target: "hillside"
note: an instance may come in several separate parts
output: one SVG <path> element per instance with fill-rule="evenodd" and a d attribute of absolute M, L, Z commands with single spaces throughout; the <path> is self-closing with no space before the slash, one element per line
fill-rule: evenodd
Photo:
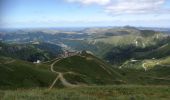
<path fill-rule="evenodd" d="M 71 49 L 80 51 L 84 50 L 91 51 L 94 55 L 103 59 L 108 60 L 111 62 L 115 62 L 110 59 L 111 58 L 106 57 L 112 55 L 112 51 L 116 48 L 124 49 L 125 47 L 132 46 L 142 49 L 157 45 L 157 42 L 163 40 L 168 36 L 164 33 L 159 31 L 150 30 L 146 28 L 142 29 L 134 27 L 128 26 L 124 26 L 126 27 L 116 27 L 90 28 L 85 28 L 84 30 L 78 31 L 71 31 L 71 32 L 64 30 L 66 31 L 57 31 L 52 34 L 51 34 L 50 30 L 45 32 L 42 30 L 37 31 L 35 30 L 21 30 L 10 32 L 5 32 L 7 33 L 2 35 L 2 40 L 11 43 L 24 43 L 28 43 L 32 41 L 41 41 L 59 45 L 67 49 Z M 115 61 L 119 63 L 119 60 Z M 75 33 L 73 34 L 70 33 Z"/>
<path fill-rule="evenodd" d="M 84 39 L 65 39 L 61 41 L 62 43 L 66 45 L 70 48 L 77 50 L 86 50 L 90 51 L 96 56 L 108 61 L 113 64 L 118 64 L 123 62 L 127 60 L 132 57 L 136 57 L 144 54 L 139 54 L 138 52 L 139 51 L 147 53 L 146 49 L 149 51 L 156 48 L 157 45 L 157 49 L 158 48 L 162 45 L 166 44 L 168 41 L 165 42 L 164 40 L 168 40 L 166 34 L 159 32 L 151 30 L 142 30 L 132 27 L 121 27 L 119 28 L 93 28 L 87 29 L 83 31 L 84 33 L 89 35 L 89 37 L 87 37 Z M 136 56 L 134 56 L 136 52 L 138 53 Z M 123 55 L 124 57 L 124 58 L 122 57 Z M 159 43 L 159 47 L 158 45 Z M 122 58 L 122 62 L 121 60 Z"/>
<path fill-rule="evenodd" d="M 120 84 L 124 83 L 123 78 L 119 73 L 113 70 L 112 70 L 111 66 L 106 63 L 103 61 L 97 58 L 90 54 L 84 53 L 82 54 L 70 57 L 60 60 L 59 61 L 55 63 L 54 68 L 56 71 L 64 73 L 69 73 L 64 75 L 64 77 L 70 82 L 74 84 L 95 84 Z"/>
<path fill-rule="evenodd" d="M 39 60 L 44 61 L 54 58 L 60 54 L 62 53 L 62 51 L 61 47 L 53 44 L 45 43 L 41 42 L 43 43 L 34 44 L 30 43 L 22 44 L 12 44 L 4 43 L 0 42 L 0 54 L 1 56 L 12 57 L 12 58 L 24 60 L 32 62 Z"/>
<path fill-rule="evenodd" d="M 151 49 L 147 51 L 136 52 L 136 53 L 134 54 L 135 58 L 140 59 L 146 58 L 144 59 L 148 58 L 146 59 L 157 58 L 161 58 L 165 57 L 170 56 L 170 42 L 167 42 L 167 43 L 153 49 Z"/>
<path fill-rule="evenodd" d="M 14 59 L 0 56 L 0 88 L 3 89 L 8 89 L 25 88 L 42 87 L 48 87 L 51 83 L 55 77 L 55 74 L 50 71 L 48 66 L 47 65 L 39 64 L 35 64 L 28 62 Z"/>
<path fill-rule="evenodd" d="M 18 88 L 22 88 L 43 87 L 52 87 L 50 88 L 57 87 L 64 87 L 88 85 L 97 85 L 102 84 L 100 85 L 113 84 L 122 84 L 124 83 L 122 75 L 121 75 L 117 72 L 113 70 L 112 69 L 110 65 L 90 54 L 87 54 L 84 50 L 84 53 L 66 58 L 58 58 L 47 62 L 43 62 L 39 64 L 35 64 L 30 62 L 19 60 L 11 58 L 5 57 L 0 56 L 0 79 L 1 77 L 0 84 L 0 88 L 4 88 L 4 89 L 8 88 L 12 89 Z M 60 78 L 57 80 L 55 79 Z"/>
<path fill-rule="evenodd" d="M 1 86 L 10 87 L 17 87 L 15 88 L 24 87 L 50 87 L 50 89 L 56 87 L 75 87 L 93 85 L 133 84 L 152 85 L 169 85 L 170 81 L 169 72 L 170 42 L 170 38 L 162 33 L 150 30 L 140 30 L 136 28 L 132 27 L 121 27 L 117 28 L 103 28 L 89 29 L 83 30 L 81 34 L 77 32 L 73 34 L 59 33 L 55 34 L 37 33 L 12 34 L 17 37 L 11 37 L 13 39 L 21 38 L 17 36 L 26 36 L 32 37 L 36 36 L 35 41 L 29 40 L 22 43 L 19 41 L 13 41 L 9 42 L 10 38 L 5 42 L 0 42 L 0 55 L 2 58 L 0 59 L 1 63 L 2 79 Z M 69 51 L 83 51 L 82 53 L 78 53 L 73 56 L 58 56 L 63 53 L 63 48 Z M 38 64 L 30 63 L 38 60 L 42 61 Z M 10 76 L 15 76 L 10 78 L 9 84 L 6 79 Z M 41 78 L 45 76 L 44 80 Z M 58 39 L 61 37 L 63 39 Z M 48 36 L 48 39 L 45 38 Z M 40 38 L 42 34 L 42 38 Z"/>
<path fill-rule="evenodd" d="M 150 59 L 157 59 L 166 57 L 170 56 L 170 49 L 169 45 L 170 41 L 169 42 L 170 38 L 168 37 L 164 37 L 163 39 L 157 40 L 156 40 L 154 45 L 150 45 L 144 48 L 142 47 L 138 47 L 134 45 L 129 45 L 119 46 L 113 47 L 105 54 L 103 58 L 106 60 L 107 60 L 111 63 L 115 65 L 117 64 L 120 65 L 126 61 L 130 60 L 131 59 L 139 60 Z"/>
<path fill-rule="evenodd" d="M 135 62 L 130 62 L 123 64 L 120 69 L 120 67 L 118 68 L 117 66 L 113 67 L 108 64 L 100 59 L 94 56 L 83 51 L 82 54 L 77 55 L 65 58 L 59 58 L 46 62 L 41 63 L 39 64 L 35 64 L 28 62 L 24 61 L 1 56 L 0 59 L 0 88 L 3 89 L 29 88 L 38 87 L 54 88 L 57 87 L 77 87 L 99 85 L 111 85 L 115 84 L 120 85 L 120 84 L 151 85 L 170 85 L 170 79 L 169 75 L 170 67 L 169 58 L 159 59 L 159 63 L 158 65 L 156 62 L 157 60 L 146 60 Z M 143 68 L 143 63 L 146 68 L 148 69 Z"/>
<path fill-rule="evenodd" d="M 121 68 L 129 68 L 140 69 L 149 70 L 155 67 L 156 66 L 169 66 L 170 64 L 170 56 L 166 57 L 165 57 L 157 59 L 156 58 L 148 59 L 136 60 L 134 59 L 128 60 L 125 62 L 120 66 L 118 67 Z"/>
<path fill-rule="evenodd" d="M 152 59 L 136 60 L 129 60 L 124 63 L 120 66 L 119 65 L 119 69 L 114 68 L 116 69 L 115 70 L 123 75 L 126 80 L 130 83 L 128 84 L 139 84 L 146 85 L 150 84 L 155 85 L 170 85 L 170 75 L 169 77 L 170 69 L 170 57 L 165 57 L 167 58 L 156 59 Z"/>
<path fill-rule="evenodd" d="M 129 84 L 134 84 L 138 85 L 136 84 L 147 85 L 170 85 L 170 77 L 169 75 L 170 71 L 170 67 L 165 65 L 158 65 L 150 69 L 145 70 L 143 67 L 143 69 L 139 68 L 141 69 L 131 68 L 125 68 L 119 69 L 119 71 L 118 72 L 122 74 L 127 80 Z"/>

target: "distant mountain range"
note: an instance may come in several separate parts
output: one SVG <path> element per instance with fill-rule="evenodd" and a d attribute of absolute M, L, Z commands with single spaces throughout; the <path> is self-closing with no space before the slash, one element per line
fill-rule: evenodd
<path fill-rule="evenodd" d="M 170 85 L 170 78 L 169 74 L 170 70 L 170 38 L 168 34 L 161 31 L 152 30 L 145 28 L 139 28 L 128 26 L 124 27 L 120 27 L 94 28 L 88 28 L 76 31 L 61 31 L 42 30 L 30 31 L 26 30 L 4 31 L 0 33 L 1 42 L 0 43 L 0 88 L 18 88 L 41 87 L 54 87 L 85 86 L 90 85 L 123 84 L 131 84 Z M 77 55 L 69 56 L 60 56 L 65 54 L 67 51 L 74 51 Z M 40 62 L 34 64 L 38 59 Z"/>

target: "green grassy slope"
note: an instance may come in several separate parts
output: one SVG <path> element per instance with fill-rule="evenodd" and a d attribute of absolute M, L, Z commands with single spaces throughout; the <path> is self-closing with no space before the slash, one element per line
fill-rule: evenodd
<path fill-rule="evenodd" d="M 113 67 L 108 64 L 105 62 L 97 58 L 92 55 L 86 53 L 79 56 L 74 56 L 61 60 L 60 61 L 56 63 L 55 68 L 56 71 L 65 72 L 72 72 L 77 74 L 66 74 L 64 75 L 67 80 L 72 83 L 76 84 L 83 83 L 92 85 L 93 84 L 130 84 L 153 85 L 170 85 L 170 75 L 169 77 L 170 69 L 168 61 L 169 63 L 169 58 L 161 59 L 145 60 L 141 60 L 134 62 L 129 62 L 131 61 L 124 63 L 121 67 L 123 68 L 119 69 L 117 66 Z M 143 63 L 145 65 L 146 69 L 146 71 L 143 67 Z"/>
<path fill-rule="evenodd" d="M 139 60 L 150 59 L 158 59 L 170 56 L 170 39 L 169 37 L 165 37 L 167 38 L 164 38 L 164 40 L 157 40 L 155 45 L 151 45 L 144 48 L 135 46 L 136 45 L 131 45 L 121 46 L 113 47 L 110 51 L 105 54 L 104 59 L 108 60 L 111 63 L 115 65 L 116 64 L 120 65 L 125 62 L 130 60 L 131 59 Z"/>
<path fill-rule="evenodd" d="M 170 43 L 169 42 L 165 44 L 152 50 L 149 50 L 145 52 L 136 52 L 135 54 L 136 58 L 160 58 L 165 57 L 170 55 Z"/>
<path fill-rule="evenodd" d="M 22 90 L 17 90 L 13 91 L 9 90 L 4 91 L 0 91 L 0 99 L 3 100 L 169 100 L 170 98 L 170 94 L 169 96 L 170 91 L 170 87 L 168 86 L 140 86 L 128 85 L 124 85 L 116 86 L 118 85 L 115 85 L 111 86 L 99 86 L 87 87 L 83 87 L 71 89 L 70 88 L 66 89 L 53 89 L 50 91 L 49 91 L 46 89 L 40 89 Z"/>
<path fill-rule="evenodd" d="M 75 75 L 65 75 L 66 79 L 70 80 L 73 83 L 79 83 L 94 84 L 118 84 L 123 83 L 123 78 L 120 74 L 113 70 L 112 70 L 111 66 L 97 58 L 89 54 L 87 54 L 86 53 L 78 56 L 74 56 L 61 60 L 55 64 L 55 70 L 62 72 L 68 72 L 70 71 L 76 73 Z"/>
<path fill-rule="evenodd" d="M 170 67 L 165 65 L 156 65 L 156 66 L 145 71 L 146 70 L 139 68 L 141 69 L 132 68 L 132 67 L 128 68 L 116 69 L 115 70 L 120 73 L 124 76 L 128 84 L 134 84 L 149 85 L 170 85 Z M 136 65 L 137 68 L 139 66 L 137 65 Z M 134 68 L 135 66 L 134 64 L 133 66 Z"/>
<path fill-rule="evenodd" d="M 48 87 L 56 76 L 55 74 L 50 72 L 49 67 L 50 66 L 39 64 L 41 65 L 38 65 L 23 61 L 9 58 L 4 57 L 0 57 L 0 88 L 4 89 L 8 88 L 12 89 L 19 88 L 42 87 Z"/>
<path fill-rule="evenodd" d="M 128 68 L 141 69 L 145 69 L 142 67 L 145 67 L 147 71 L 148 70 L 154 68 L 156 66 L 170 66 L 170 56 L 166 57 L 165 57 L 158 59 L 150 59 L 136 60 L 129 60 L 125 62 L 121 65 L 118 67 L 121 68 L 119 67 L 124 68 Z"/>

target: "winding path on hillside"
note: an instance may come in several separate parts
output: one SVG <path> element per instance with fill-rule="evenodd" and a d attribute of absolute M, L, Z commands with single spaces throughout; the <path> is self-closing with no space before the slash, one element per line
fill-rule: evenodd
<path fill-rule="evenodd" d="M 148 63 L 143 63 L 142 66 L 143 67 L 145 71 L 147 71 L 147 67 L 144 65 Z"/>
<path fill-rule="evenodd" d="M 75 74 L 72 72 L 68 72 L 64 73 L 58 72 L 54 70 L 54 65 L 59 61 L 63 59 L 64 58 L 59 58 L 51 64 L 50 68 L 52 72 L 58 74 L 56 78 L 50 86 L 49 89 L 52 89 L 58 80 L 60 80 L 63 86 L 68 87 L 77 87 L 80 85 L 76 85 L 72 84 L 65 79 L 63 75 L 64 74 Z"/>
<path fill-rule="evenodd" d="M 8 61 L 3 64 L 9 64 L 15 62 L 15 60 L 10 60 L 12 61 Z"/>
<path fill-rule="evenodd" d="M 3 64 L 9 64 L 15 62 L 15 60 L 11 60 L 11 61 L 4 62 Z M 3 67 L 10 71 L 15 71 L 13 69 L 6 66 L 1 66 Z M 2 64 L 1 62 L 0 64 Z"/>
<path fill-rule="evenodd" d="M 142 66 L 146 72 L 148 67 L 145 65 L 149 63 L 153 63 L 154 62 L 150 62 L 146 63 L 146 62 L 142 64 Z M 152 66 L 158 65 L 163 66 L 162 63 L 161 65 L 159 61 L 154 61 L 156 64 Z M 166 65 L 165 64 L 165 66 L 166 66 Z"/>
<path fill-rule="evenodd" d="M 170 67 L 170 65 L 167 65 L 163 64 L 159 66 Z"/>
<path fill-rule="evenodd" d="M 64 77 L 65 74 L 79 75 L 86 76 L 78 73 L 77 73 L 69 71 L 67 72 L 59 72 L 54 70 L 54 65 L 61 60 L 72 56 L 67 56 L 69 57 L 60 58 L 56 58 L 54 62 L 50 65 L 50 68 L 51 72 L 58 74 L 57 75 L 57 76 L 50 86 L 49 89 L 52 89 L 58 80 L 60 81 L 63 86 L 68 87 L 75 88 L 73 87 L 86 86 L 88 85 L 84 84 L 73 84 L 67 81 Z M 105 68 L 103 64 L 101 63 L 102 62 L 96 61 L 100 63 L 100 67 L 110 75 L 112 75 L 112 74 L 109 70 Z M 77 56 L 83 57 L 85 56 L 78 55 Z"/>

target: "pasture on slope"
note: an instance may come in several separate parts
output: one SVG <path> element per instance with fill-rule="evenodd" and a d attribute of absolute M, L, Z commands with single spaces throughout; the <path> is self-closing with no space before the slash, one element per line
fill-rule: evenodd
<path fill-rule="evenodd" d="M 85 53 L 83 54 L 74 56 L 63 59 L 57 62 L 54 67 L 54 71 L 55 70 L 65 73 L 63 72 L 68 72 L 70 71 L 78 74 L 76 75 L 65 75 L 65 78 L 71 82 L 71 83 L 78 84 L 76 83 L 85 84 L 100 84 L 120 84 L 124 82 L 123 79 L 122 75 L 121 75 L 117 72 L 112 69 L 110 65 L 103 61 L 97 58 L 90 54 Z"/>

